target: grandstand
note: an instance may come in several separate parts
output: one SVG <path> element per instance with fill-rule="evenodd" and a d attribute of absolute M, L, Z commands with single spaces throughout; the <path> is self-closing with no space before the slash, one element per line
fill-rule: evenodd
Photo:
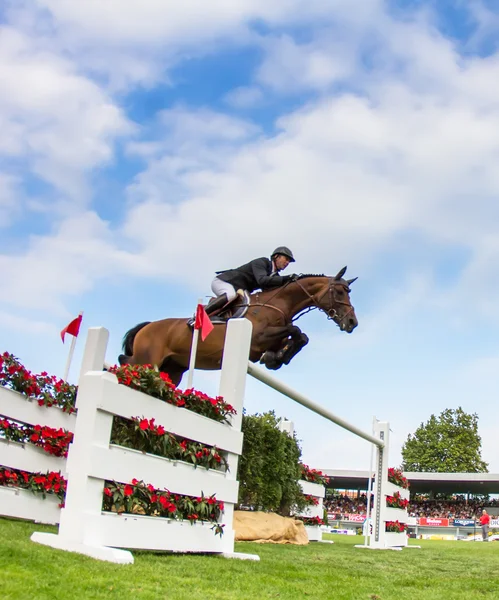
<path fill-rule="evenodd" d="M 426 473 L 404 472 L 404 476 L 410 481 L 411 501 L 408 509 L 410 518 L 409 532 L 411 536 L 421 538 L 464 539 L 478 532 L 477 518 L 484 507 L 491 516 L 491 530 L 499 529 L 499 474 L 481 473 Z M 330 478 L 325 505 L 327 510 L 329 526 L 344 530 L 356 530 L 365 523 L 367 508 L 367 491 L 369 483 L 369 471 L 322 469 L 320 470 Z M 449 499 L 442 500 L 440 494 L 445 494 Z"/>

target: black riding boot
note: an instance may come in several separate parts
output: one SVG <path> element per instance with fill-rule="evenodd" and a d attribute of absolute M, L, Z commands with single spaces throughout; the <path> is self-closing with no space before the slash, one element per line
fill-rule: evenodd
<path fill-rule="evenodd" d="M 228 300 L 226 292 L 216 298 L 211 300 L 205 308 L 206 313 L 209 315 L 216 311 L 216 310 L 220 309 L 227 304 Z"/>

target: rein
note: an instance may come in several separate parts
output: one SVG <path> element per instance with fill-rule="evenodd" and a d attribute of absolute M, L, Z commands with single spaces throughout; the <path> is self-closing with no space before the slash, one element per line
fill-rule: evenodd
<path fill-rule="evenodd" d="M 338 315 L 337 311 L 334 307 L 334 304 L 340 304 L 350 307 L 342 318 L 343 321 L 355 309 L 350 303 L 338 299 L 334 297 L 334 292 L 335 284 L 332 278 L 328 278 L 330 282 L 327 288 L 317 299 L 305 289 L 298 279 L 294 281 L 311 301 L 313 305 L 304 309 L 290 321 L 293 323 L 306 314 L 316 309 L 318 309 L 326 314 L 328 320 L 334 320 Z M 283 286 L 279 287 L 275 293 L 264 303 L 258 301 L 252 304 L 246 305 L 248 308 L 258 306 L 264 308 L 270 308 L 279 312 L 283 317 L 286 322 L 287 318 L 283 310 L 269 303 L 292 282 L 288 282 Z M 324 297 L 327 292 L 329 295 L 329 309 L 324 309 L 320 306 L 320 302 Z M 258 300 L 260 294 L 256 293 L 256 299 Z"/>
<path fill-rule="evenodd" d="M 334 307 L 334 303 L 349 306 L 349 310 L 343 315 L 342 320 L 344 320 L 354 309 L 350 303 L 340 300 L 334 297 L 334 290 L 335 284 L 332 278 L 327 278 L 331 281 L 327 289 L 321 295 L 318 299 L 317 299 L 302 286 L 298 279 L 296 282 L 308 298 L 312 301 L 313 305 L 305 309 L 294 318 L 291 320 L 294 322 L 309 312 L 315 309 L 318 309 L 327 315 L 328 320 L 333 320 L 339 315 Z M 326 293 L 328 293 L 330 302 L 329 301 L 330 308 L 326 310 L 320 306 L 320 301 L 322 300 Z"/>

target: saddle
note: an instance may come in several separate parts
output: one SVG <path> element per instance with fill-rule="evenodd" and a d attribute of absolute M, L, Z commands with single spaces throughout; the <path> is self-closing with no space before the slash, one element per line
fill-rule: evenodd
<path fill-rule="evenodd" d="M 232 300 L 228 302 L 222 307 L 209 315 L 210 321 L 215 324 L 220 323 L 225 323 L 232 318 L 242 318 L 246 314 L 250 304 L 250 294 L 244 290 L 238 290 L 237 296 Z M 195 322 L 195 317 L 191 317 L 187 322 L 188 326 L 192 328 Z M 212 296 L 209 301 L 214 300 Z"/>

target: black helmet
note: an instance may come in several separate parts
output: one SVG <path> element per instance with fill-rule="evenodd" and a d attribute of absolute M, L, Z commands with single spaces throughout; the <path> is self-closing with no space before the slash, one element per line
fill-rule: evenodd
<path fill-rule="evenodd" d="M 284 246 L 280 246 L 275 249 L 271 256 L 272 258 L 277 255 L 283 255 L 289 258 L 290 262 L 295 262 L 295 260 L 292 253 L 290 249 Z"/>

